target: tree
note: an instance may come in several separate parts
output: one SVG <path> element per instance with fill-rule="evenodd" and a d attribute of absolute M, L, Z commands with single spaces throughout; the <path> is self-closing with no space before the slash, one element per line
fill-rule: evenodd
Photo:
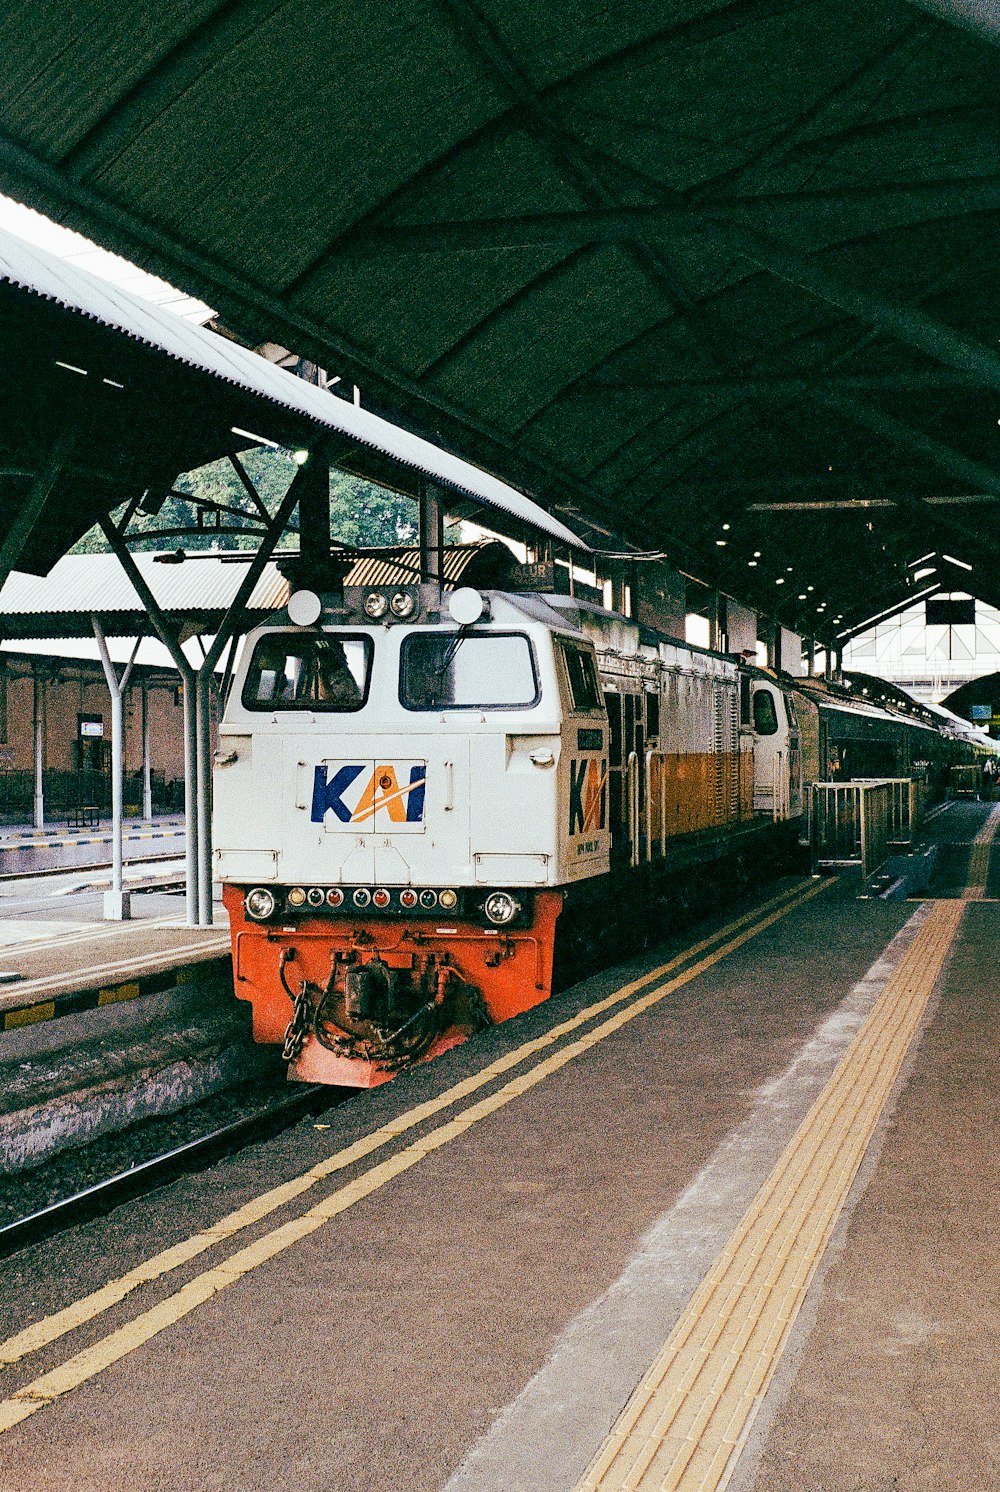
<path fill-rule="evenodd" d="M 222 459 L 177 477 L 172 491 L 155 511 L 140 508 L 130 524 L 130 536 L 149 532 L 149 539 L 139 539 L 134 547 L 148 550 L 193 549 L 255 549 L 259 541 L 257 534 L 233 532 L 241 525 L 238 515 L 219 511 L 213 504 L 245 511 L 248 517 L 257 517 L 245 488 L 228 459 Z M 332 540 L 354 547 L 390 546 L 417 538 L 416 501 L 361 478 L 336 470 L 330 474 L 330 529 Z M 297 470 L 293 451 L 256 448 L 240 453 L 240 459 L 268 511 L 274 514 Z M 95 526 L 72 547 L 71 553 L 107 552 L 108 546 L 99 528 Z M 294 530 L 287 530 L 278 548 L 294 548 L 297 542 Z"/>

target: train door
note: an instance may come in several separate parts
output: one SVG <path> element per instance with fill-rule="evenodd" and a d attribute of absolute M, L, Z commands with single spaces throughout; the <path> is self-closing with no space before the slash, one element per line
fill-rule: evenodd
<path fill-rule="evenodd" d="M 562 872 L 572 880 L 605 873 L 608 869 L 612 829 L 610 779 L 611 742 L 614 738 L 617 723 L 612 715 L 610 734 L 595 656 L 591 648 L 560 638 L 556 649 L 562 660 L 563 725 L 560 758 L 560 815 L 565 833 Z"/>
<path fill-rule="evenodd" d="M 790 813 L 791 732 L 782 691 L 767 681 L 753 679 L 751 683 L 751 721 L 754 734 L 754 808 L 756 812 L 770 813 L 775 819 L 786 819 Z M 796 756 L 798 751 L 796 732 Z"/>

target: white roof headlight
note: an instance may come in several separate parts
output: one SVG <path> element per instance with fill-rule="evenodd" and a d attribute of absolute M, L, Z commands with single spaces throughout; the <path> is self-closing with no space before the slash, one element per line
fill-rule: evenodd
<path fill-rule="evenodd" d="M 389 604 L 394 616 L 401 620 L 405 620 L 411 617 L 416 609 L 416 597 L 410 592 L 400 591 L 394 593 Z"/>
<path fill-rule="evenodd" d="M 489 921 L 497 925 L 504 925 L 512 921 L 520 910 L 520 904 L 509 892 L 498 891 L 490 894 L 486 899 L 484 905 L 485 914 Z"/>
<path fill-rule="evenodd" d="M 480 592 L 471 587 L 460 587 L 449 596 L 448 607 L 450 616 L 459 626 L 470 626 L 480 620 L 485 610 L 485 599 Z"/>
<path fill-rule="evenodd" d="M 312 626 L 318 621 L 322 613 L 322 600 L 314 591 L 304 589 L 295 591 L 290 597 L 287 606 L 287 610 L 290 621 L 299 626 Z"/>
<path fill-rule="evenodd" d="M 265 920 L 273 914 L 275 907 L 275 896 L 268 888 L 258 887 L 248 892 L 245 898 L 244 906 L 247 916 L 254 920 Z"/>
<path fill-rule="evenodd" d="M 372 592 L 364 597 L 363 608 L 366 615 L 373 620 L 379 620 L 385 616 L 389 604 L 385 594 L 378 592 Z"/>

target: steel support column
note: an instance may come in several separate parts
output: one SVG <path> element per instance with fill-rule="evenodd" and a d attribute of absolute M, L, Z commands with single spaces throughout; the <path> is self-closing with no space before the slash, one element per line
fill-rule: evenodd
<path fill-rule="evenodd" d="M 104 896 L 104 916 L 106 920 L 127 920 L 130 915 L 129 896 L 124 890 L 123 875 L 123 802 L 125 714 L 124 709 L 125 693 L 141 639 L 137 638 L 120 680 L 109 653 L 105 636 L 99 617 L 95 613 L 91 620 L 111 700 L 111 776 L 112 798 L 112 887 Z"/>
<path fill-rule="evenodd" d="M 430 482 L 423 480 L 420 485 L 419 506 L 420 577 L 422 582 L 442 584 L 443 578 L 443 510 L 439 492 Z"/>
<path fill-rule="evenodd" d="M 186 869 L 186 918 L 188 926 L 198 926 L 197 899 L 197 854 L 195 672 L 183 651 L 165 613 L 159 606 L 119 533 L 107 517 L 100 520 L 101 529 L 138 595 L 160 640 L 169 651 L 180 676 L 183 694 Z"/>
<path fill-rule="evenodd" d="M 39 672 L 36 664 L 33 670 L 33 743 L 34 777 L 33 822 L 35 829 L 43 830 L 45 821 L 44 798 L 44 775 L 46 748 L 46 712 L 45 679 Z"/>
<path fill-rule="evenodd" d="M 141 693 L 142 774 L 142 817 L 148 821 L 152 819 L 151 771 L 149 725 L 149 693 L 147 680 L 143 679 Z"/>
<path fill-rule="evenodd" d="M 309 463 L 299 468 L 278 508 L 202 663 L 196 677 L 196 706 L 195 745 L 198 837 L 197 894 L 199 926 L 213 925 L 211 806 L 212 781 L 211 772 L 211 693 L 214 683 L 214 671 L 234 632 L 241 627 L 246 606 L 274 549 L 304 490 L 314 495 L 324 487 L 320 476 L 325 469 L 328 492 L 329 467 L 310 470 Z"/>

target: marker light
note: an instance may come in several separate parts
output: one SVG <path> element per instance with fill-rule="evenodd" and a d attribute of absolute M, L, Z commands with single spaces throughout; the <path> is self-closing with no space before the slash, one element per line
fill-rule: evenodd
<path fill-rule="evenodd" d="M 339 908 L 344 903 L 344 892 L 339 888 L 330 888 L 326 894 L 326 901 L 329 906 L 333 908 Z"/>
<path fill-rule="evenodd" d="M 322 888 L 316 887 L 310 887 L 307 892 L 307 901 L 310 907 L 319 907 L 323 905 L 325 898 Z"/>
<path fill-rule="evenodd" d="M 392 595 L 389 605 L 394 616 L 402 620 L 410 618 L 416 610 L 416 600 L 413 594 L 405 591 L 399 591 Z"/>
<path fill-rule="evenodd" d="M 289 890 L 287 894 L 287 901 L 289 906 L 297 908 L 303 906 L 306 902 L 306 892 L 304 888 L 300 887 L 294 887 Z"/>
<path fill-rule="evenodd" d="M 264 920 L 271 916 L 275 908 L 275 897 L 269 889 L 257 887 L 250 891 L 245 898 L 244 906 L 247 916 L 255 920 Z"/>
<path fill-rule="evenodd" d="M 371 894 L 368 889 L 362 887 L 356 889 L 353 894 L 353 901 L 355 906 L 359 908 L 364 908 L 368 906 L 371 900 Z"/>
<path fill-rule="evenodd" d="M 519 903 L 508 892 L 498 891 L 490 894 L 486 899 L 484 906 L 485 914 L 490 921 L 498 925 L 503 925 L 513 920 L 520 908 Z"/>
<path fill-rule="evenodd" d="M 485 601 L 481 594 L 472 587 L 461 587 L 453 592 L 449 598 L 448 607 L 451 618 L 461 626 L 469 626 L 478 621 L 485 611 Z"/>
<path fill-rule="evenodd" d="M 391 899 L 390 892 L 384 888 L 377 888 L 372 895 L 372 904 L 379 909 L 384 909 L 389 906 Z"/>
<path fill-rule="evenodd" d="M 419 898 L 421 907 L 425 909 L 431 909 L 437 906 L 437 893 L 433 890 L 428 889 L 421 892 Z"/>
<path fill-rule="evenodd" d="M 294 591 L 289 600 L 287 606 L 289 619 L 297 626 L 311 626 L 317 622 L 322 612 L 322 603 L 320 598 L 315 592 L 305 589 Z"/>
<path fill-rule="evenodd" d="M 411 888 L 405 888 L 400 893 L 399 900 L 402 908 L 408 910 L 415 908 L 418 903 L 418 895 L 416 891 Z"/>
<path fill-rule="evenodd" d="M 363 609 L 366 615 L 373 620 L 379 620 L 384 617 L 388 609 L 388 600 L 384 594 L 377 592 L 371 592 L 364 598 Z"/>
<path fill-rule="evenodd" d="M 439 894 L 439 904 L 441 908 L 448 910 L 455 908 L 458 902 L 458 896 L 455 890 L 451 889 L 444 889 Z"/>

